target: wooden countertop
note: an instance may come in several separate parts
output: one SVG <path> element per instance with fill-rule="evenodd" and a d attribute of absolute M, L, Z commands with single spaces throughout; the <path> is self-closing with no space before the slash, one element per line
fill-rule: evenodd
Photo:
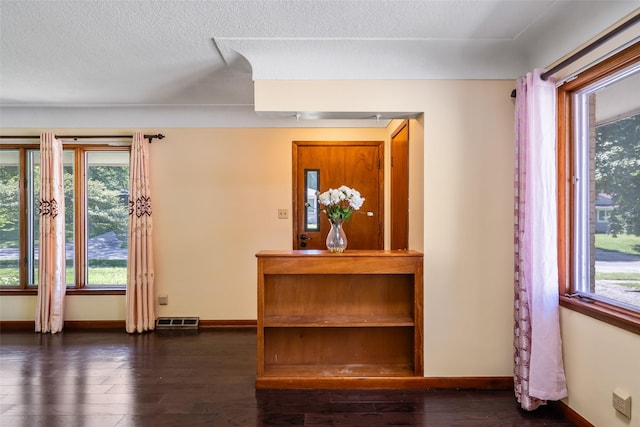
<path fill-rule="evenodd" d="M 337 258 L 360 257 L 416 257 L 414 256 L 422 257 L 423 253 L 418 251 L 410 250 L 346 250 L 341 253 L 332 253 L 327 250 L 263 250 L 256 253 L 256 257 L 332 257 Z"/>

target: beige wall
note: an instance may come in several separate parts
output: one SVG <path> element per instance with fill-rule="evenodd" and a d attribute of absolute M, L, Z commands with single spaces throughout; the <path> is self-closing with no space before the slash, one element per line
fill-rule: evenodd
<path fill-rule="evenodd" d="M 425 112 L 421 119 L 412 122 L 412 141 L 410 207 L 412 218 L 416 211 L 423 212 L 422 220 L 411 224 L 411 248 L 418 248 L 416 233 L 422 232 L 422 246 L 425 256 L 425 376 L 475 376 L 512 375 L 512 370 L 513 196 L 513 119 L 514 105 L 509 95 L 515 84 L 511 81 L 342 81 L 308 82 L 256 81 L 256 109 L 267 111 L 394 111 Z"/>
<path fill-rule="evenodd" d="M 512 291 L 513 247 L 512 231 L 513 103 L 507 96 L 514 82 L 496 81 L 360 82 L 326 82 L 308 87 L 302 82 L 256 82 L 256 105 L 266 110 L 277 109 L 282 98 L 274 97 L 277 92 L 284 94 L 284 110 L 387 111 L 424 111 L 424 120 L 413 122 L 414 127 L 423 127 L 424 146 L 423 167 L 425 282 L 425 376 L 496 375 L 512 375 Z M 561 309 L 561 324 L 569 397 L 564 402 L 596 426 L 640 426 L 640 404 L 640 337 L 572 311 Z M 636 415 L 629 421 L 617 414 L 611 405 L 611 393 L 616 386 L 635 397 L 632 410 Z"/>
<path fill-rule="evenodd" d="M 277 208 L 288 208 L 291 215 L 292 179 L 292 140 L 387 140 L 390 130 L 382 127 L 361 129 L 154 129 L 148 132 L 162 132 L 166 138 L 150 145 L 152 194 L 154 217 L 154 239 L 156 294 L 169 296 L 169 306 L 157 306 L 157 316 L 197 316 L 204 320 L 229 320 L 256 319 L 256 268 L 255 253 L 263 249 L 291 249 L 291 218 L 283 220 L 277 218 Z M 66 297 L 65 320 L 124 320 L 124 296 L 74 296 Z M 0 296 L 0 320 L 34 320 L 36 298 L 32 296 Z M 120 134 L 120 130 L 64 130 L 68 133 Z"/>
<path fill-rule="evenodd" d="M 292 140 L 386 140 L 389 131 L 383 128 L 364 129 L 168 129 L 164 132 L 167 138 L 153 147 L 152 181 L 154 194 L 156 261 L 156 273 L 159 295 L 165 293 L 169 295 L 169 306 L 159 306 L 159 315 L 193 315 L 205 319 L 256 319 L 256 266 L 255 253 L 264 249 L 291 249 Z M 289 220 L 277 219 L 277 208 L 289 208 Z"/>
<path fill-rule="evenodd" d="M 407 111 L 425 114 L 411 121 L 410 246 L 425 253 L 425 376 L 512 376 L 513 278 L 513 100 L 508 96 L 514 85 L 513 81 L 347 81 L 313 82 L 256 81 L 256 108 L 265 111 Z M 256 319 L 255 251 L 291 247 L 291 220 L 277 220 L 277 208 L 291 208 L 291 140 L 301 139 L 388 139 L 397 122 L 384 129 L 151 129 L 165 134 L 168 138 L 151 146 L 158 294 L 169 295 L 169 306 L 158 307 L 158 315 L 194 315 L 208 320 L 231 319 Z M 639 425 L 637 402 L 633 422 L 624 424 L 611 409 L 611 387 L 622 386 L 637 397 L 640 393 L 638 363 L 640 359 L 639 337 L 573 312 L 562 310 L 562 328 L 570 396 L 568 404 L 596 425 Z M 68 297 L 68 319 L 123 319 L 123 297 Z M 0 297 L 1 320 L 33 319 L 33 297 L 4 297 Z"/>
<path fill-rule="evenodd" d="M 640 336 L 612 326 L 571 310 L 561 309 L 561 318 L 564 362 L 569 396 L 565 402 L 595 426 L 618 427 L 640 427 Z M 616 387 L 632 395 L 632 416 L 630 420 L 616 413 L 612 406 L 612 393 Z"/>
<path fill-rule="evenodd" d="M 425 374 L 429 376 L 511 376 L 512 274 L 512 141 L 513 101 L 508 97 L 514 83 L 507 81 L 467 81 L 377 82 L 359 84 L 357 93 L 349 82 L 322 83 L 324 100 L 338 111 L 371 110 L 360 103 L 364 97 L 380 106 L 388 102 L 391 110 L 425 112 L 425 116 L 410 122 L 410 247 L 425 252 Z M 167 138 L 151 145 L 157 294 L 168 294 L 169 306 L 158 306 L 159 316 L 199 316 L 202 320 L 256 319 L 256 264 L 254 254 L 261 249 L 291 247 L 291 221 L 277 219 L 277 208 L 291 208 L 291 141 L 298 139 L 388 139 L 395 126 L 386 128 L 352 129 L 150 129 L 165 134 Z M 68 297 L 67 320 L 123 319 L 122 304 L 114 303 L 114 297 Z M 2 320 L 32 318 L 33 302 L 27 297 L 0 297 L 0 307 L 25 300 L 24 309 L 2 310 Z M 275 91 L 271 97 L 284 99 L 291 90 L 284 81 Z M 256 82 L 256 102 L 262 102 L 265 98 L 263 82 Z M 313 99 L 302 92 L 300 99 Z M 290 105 L 284 104 L 280 108 L 290 110 Z M 312 105 L 307 110 L 319 110 Z"/>

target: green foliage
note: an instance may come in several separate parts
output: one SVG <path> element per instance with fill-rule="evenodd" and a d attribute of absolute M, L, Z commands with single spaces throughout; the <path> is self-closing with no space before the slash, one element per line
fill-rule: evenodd
<path fill-rule="evenodd" d="M 88 237 L 90 238 L 113 230 L 121 241 L 126 241 L 128 222 L 128 202 L 127 197 L 129 185 L 129 166 L 93 166 L 89 168 L 88 175 L 87 202 L 88 218 Z M 19 240 L 19 179 L 18 166 L 1 166 L 0 171 L 0 224 L 0 239 L 3 247 L 17 247 Z M 74 172 L 72 166 L 64 166 L 65 215 L 65 232 L 67 241 L 73 241 L 74 207 Z M 34 187 L 32 204 L 34 213 L 33 222 L 33 229 L 37 232 L 39 228 L 39 220 L 38 209 L 40 198 L 40 168 L 36 165 L 30 178 L 34 181 L 28 183 Z"/>
<path fill-rule="evenodd" d="M 19 269 L 16 267 L 0 267 L 0 286 L 19 286 Z"/>
<path fill-rule="evenodd" d="M 129 166 L 118 164 L 93 164 L 88 167 L 86 195 L 87 209 L 87 233 L 89 238 L 113 231 L 125 247 L 127 243 L 129 171 Z M 0 248 L 18 248 L 20 244 L 19 232 L 20 206 L 20 194 L 19 169 L 17 165 L 2 165 L 0 169 Z M 90 259 L 88 263 L 88 276 L 92 284 L 101 285 L 114 285 L 126 283 L 126 260 L 110 260 Z M 65 210 L 65 231 L 67 241 L 73 241 L 74 235 L 74 197 L 77 177 L 81 176 L 71 165 L 65 165 L 63 169 Z M 32 215 L 34 238 L 38 239 L 40 217 L 38 213 L 40 194 L 40 166 L 36 161 L 32 170 L 27 171 L 27 192 L 32 199 L 27 201 Z M 2 259 L 0 263 L 0 286 L 19 286 L 19 259 Z M 69 259 L 67 263 L 67 281 L 74 282 L 73 260 Z"/>
<path fill-rule="evenodd" d="M 595 234 L 595 248 L 598 249 L 618 252 L 631 255 L 640 255 L 640 237 L 627 234 L 623 234 L 615 236 L 604 234 Z"/>
<path fill-rule="evenodd" d="M 87 206 L 88 212 L 88 237 L 94 237 L 113 230 L 119 239 L 126 241 L 128 226 L 128 199 L 122 200 L 120 197 L 123 190 L 128 191 L 129 185 L 129 168 L 112 166 L 92 166 L 89 171 Z"/>
<path fill-rule="evenodd" d="M 596 280 L 627 280 L 640 281 L 640 273 L 635 273 L 613 272 L 596 272 Z"/>
<path fill-rule="evenodd" d="M 127 281 L 127 267 L 96 268 L 89 268 L 89 271 L 88 275 L 91 285 L 126 285 Z"/>
<path fill-rule="evenodd" d="M 89 267 L 88 277 L 92 285 L 125 285 L 127 281 L 127 266 L 121 267 Z M 0 266 L 0 286 L 19 286 L 18 267 L 4 267 Z M 67 268 L 67 285 L 73 285 L 73 268 Z M 37 268 L 35 273 L 37 277 Z"/>
<path fill-rule="evenodd" d="M 615 236 L 619 234 L 633 234 L 640 237 L 640 114 L 596 127 L 596 141 L 595 176 L 597 193 L 605 193 L 613 196 L 613 200 L 616 207 L 611 213 L 609 229 L 611 234 Z"/>
<path fill-rule="evenodd" d="M 102 182 L 98 181 L 90 180 L 88 184 L 87 211 L 88 209 L 88 236 L 91 238 L 105 233 L 110 231 L 114 231 L 120 240 L 126 240 L 128 221 L 128 206 L 120 202 L 119 197 L 120 192 L 115 190 L 108 189 Z"/>
<path fill-rule="evenodd" d="M 618 285 L 634 289 L 639 290 L 640 290 L 640 283 L 636 282 L 621 282 L 616 284 L 618 284 Z"/>
<path fill-rule="evenodd" d="M 17 242 L 19 234 L 19 178 L 17 166 L 2 166 L 0 169 L 0 200 L 3 200 L 0 204 L 0 239 L 2 247 L 12 246 L 15 247 L 15 244 L 9 246 L 8 242 Z"/>
<path fill-rule="evenodd" d="M 102 182 L 108 190 L 121 190 L 129 188 L 129 166 L 111 166 L 93 166 L 89 168 L 89 180 Z"/>
<path fill-rule="evenodd" d="M 74 208 L 75 210 L 74 201 L 74 183 L 73 168 L 70 166 L 65 166 L 63 176 L 64 183 L 65 205 L 65 236 L 68 242 L 69 241 L 73 240 Z M 39 215 L 36 215 L 35 221 L 39 223 Z M 36 182 L 40 183 L 40 176 Z M 38 167 L 38 175 L 40 171 Z M 38 206 L 36 202 L 36 210 Z"/>

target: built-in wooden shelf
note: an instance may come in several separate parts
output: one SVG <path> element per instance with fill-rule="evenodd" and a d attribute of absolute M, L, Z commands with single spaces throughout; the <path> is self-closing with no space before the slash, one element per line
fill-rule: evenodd
<path fill-rule="evenodd" d="M 380 365 L 382 364 L 371 365 L 343 364 L 345 365 L 331 364 L 326 365 L 314 364 L 313 366 L 303 365 L 289 365 L 277 364 L 279 365 L 269 366 L 267 377 L 294 378 L 317 377 L 334 377 L 339 376 L 343 377 L 347 376 L 352 377 L 386 377 L 407 376 L 413 376 L 414 372 L 411 368 L 405 365 Z"/>
<path fill-rule="evenodd" d="M 272 315 L 264 317 L 264 327 L 293 327 L 297 326 L 310 327 L 369 327 L 392 326 L 414 326 L 414 320 L 411 316 L 399 315 L 352 315 L 340 314 L 332 316 L 310 314 L 312 315 Z"/>
<path fill-rule="evenodd" d="M 422 303 L 423 299 L 423 255 L 415 251 L 371 251 L 355 250 L 337 254 L 315 251 L 263 251 L 258 253 L 258 359 L 256 388 L 311 388 L 316 384 L 323 387 L 354 387 L 353 379 L 359 384 L 366 384 L 367 379 L 385 380 L 385 384 L 393 385 L 394 378 L 400 381 L 423 375 Z"/>

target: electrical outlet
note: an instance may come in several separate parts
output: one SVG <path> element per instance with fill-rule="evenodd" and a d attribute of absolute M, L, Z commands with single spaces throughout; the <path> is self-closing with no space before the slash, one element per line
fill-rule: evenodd
<path fill-rule="evenodd" d="M 283 208 L 279 208 L 278 211 L 278 219 L 288 219 L 288 209 Z"/>
<path fill-rule="evenodd" d="M 167 295 L 163 295 L 158 297 L 159 303 L 159 305 L 168 305 L 168 297 Z"/>
<path fill-rule="evenodd" d="M 629 419 L 631 418 L 631 396 L 627 393 L 619 389 L 615 389 L 612 395 L 612 402 L 614 409 Z"/>

